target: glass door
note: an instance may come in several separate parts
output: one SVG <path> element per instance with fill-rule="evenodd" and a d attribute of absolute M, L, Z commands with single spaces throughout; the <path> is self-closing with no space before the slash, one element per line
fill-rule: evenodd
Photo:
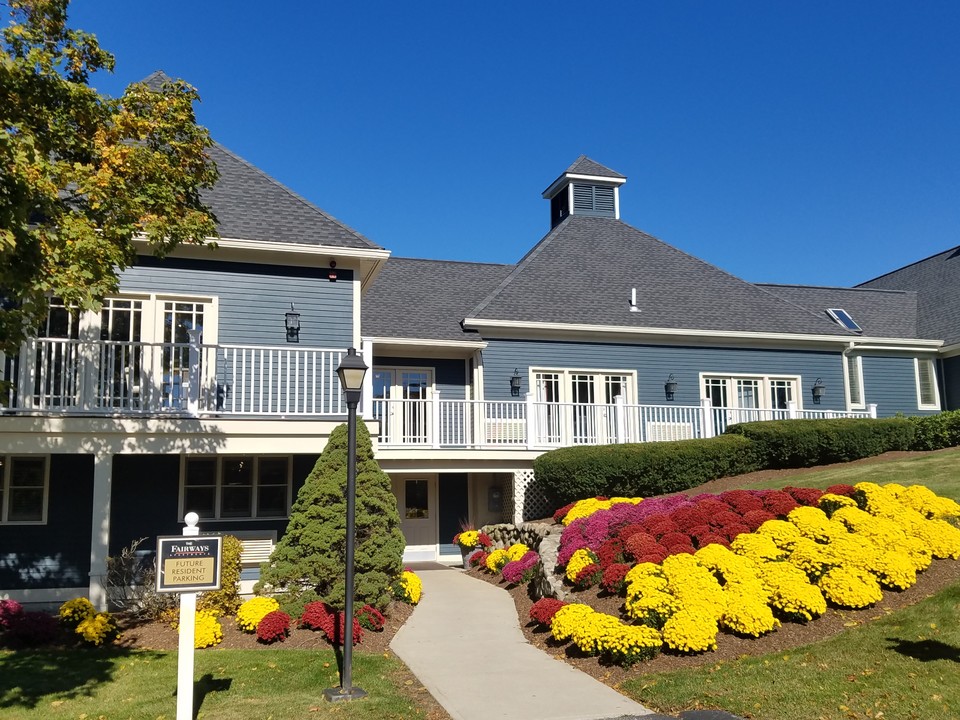
<path fill-rule="evenodd" d="M 385 444 L 425 444 L 431 441 L 429 399 L 433 384 L 433 371 L 429 369 L 387 368 L 375 368 L 372 376 L 373 392 L 373 415 L 380 423 L 380 441 Z"/>

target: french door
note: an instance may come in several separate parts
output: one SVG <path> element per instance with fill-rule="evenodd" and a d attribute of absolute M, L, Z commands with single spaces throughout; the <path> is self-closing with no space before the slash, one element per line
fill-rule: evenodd
<path fill-rule="evenodd" d="M 432 441 L 429 423 L 430 416 L 428 402 L 433 386 L 433 373 L 432 369 L 412 368 L 379 368 L 374 368 L 372 379 L 373 389 L 373 416 L 380 421 L 381 429 L 380 439 L 385 444 L 426 444 Z"/>

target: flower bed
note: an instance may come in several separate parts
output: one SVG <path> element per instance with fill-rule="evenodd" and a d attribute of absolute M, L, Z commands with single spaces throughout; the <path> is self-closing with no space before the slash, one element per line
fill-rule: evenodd
<path fill-rule="evenodd" d="M 624 595 L 624 611 L 621 618 L 599 613 L 580 603 L 548 608 L 550 629 L 555 640 L 571 640 L 580 652 L 627 664 L 650 656 L 655 631 L 659 639 L 654 652 L 662 648 L 675 653 L 699 653 L 714 649 L 719 631 L 753 639 L 774 631 L 784 622 L 808 622 L 825 613 L 828 603 L 840 608 L 865 608 L 881 600 L 884 590 L 903 590 L 916 583 L 916 575 L 930 565 L 932 558 L 960 558 L 960 530 L 948 521 L 960 517 L 960 505 L 921 487 L 862 483 L 855 486 L 833 486 L 826 491 L 787 487 L 780 491 L 739 491 L 692 497 L 657 498 L 633 504 L 590 504 L 594 512 L 576 517 L 563 531 L 558 559 L 566 580 L 576 588 L 586 587 L 585 576 L 602 583 L 603 591 Z M 646 630 L 644 635 L 625 636 L 622 627 Z M 584 628 L 574 634 L 572 623 Z"/>

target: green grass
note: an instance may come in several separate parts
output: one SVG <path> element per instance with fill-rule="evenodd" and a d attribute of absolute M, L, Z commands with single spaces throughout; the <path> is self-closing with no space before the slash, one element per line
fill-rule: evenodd
<path fill-rule="evenodd" d="M 758 720 L 846 720 L 864 718 L 885 718 L 895 720 L 960 717 L 960 629 L 956 620 L 960 609 L 960 585 L 955 585 L 918 604 L 816 644 L 779 653 L 714 664 L 696 669 L 638 676 L 623 683 L 621 690 L 642 703 L 668 713 L 692 707 L 713 707 Z"/>
<path fill-rule="evenodd" d="M 938 494 L 960 502 L 960 447 L 947 450 L 929 453 L 894 461 L 869 464 L 846 465 L 831 469 L 743 484 L 742 489 L 780 488 L 786 485 L 825 488 L 830 485 L 844 483 L 852 485 L 865 481 L 883 484 L 894 482 L 905 485 L 916 484 L 925 485 Z"/>
<path fill-rule="evenodd" d="M 816 644 L 779 653 L 724 662 L 688 670 L 643 675 L 626 681 L 621 689 L 640 702 L 667 712 L 699 707 L 714 707 L 759 720 L 842 720 L 867 719 L 960 718 L 960 584 L 956 584 L 919 603 Z M 960 501 L 960 448 L 876 464 L 852 465 L 744 485 L 744 489 L 781 487 L 788 484 L 824 488 L 832 484 L 870 482 L 926 485 L 938 494 Z"/>
<path fill-rule="evenodd" d="M 399 719 L 424 717 L 416 702 L 418 684 L 398 660 L 378 655 L 354 654 L 354 684 L 369 692 L 368 698 L 347 703 L 330 704 L 323 699 L 322 689 L 339 685 L 336 660 L 333 651 L 269 650 L 198 650 L 195 657 L 195 712 L 201 720 L 249 720 L 260 719 L 285 720 L 294 718 Z M 168 652 L 91 649 L 81 650 L 0 652 L 0 716 L 7 720 L 32 720 L 61 718 L 99 720 L 173 720 L 176 715 L 177 653 Z"/>

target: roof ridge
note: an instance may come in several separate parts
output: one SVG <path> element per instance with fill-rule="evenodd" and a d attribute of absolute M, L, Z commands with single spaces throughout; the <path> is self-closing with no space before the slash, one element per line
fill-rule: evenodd
<path fill-rule="evenodd" d="M 831 286 L 800 284 L 796 283 L 779 283 L 760 282 L 752 284 L 759 286 L 766 287 L 783 287 L 813 289 L 832 290 L 840 290 L 854 292 L 871 292 L 897 294 L 907 294 L 918 292 L 914 290 L 892 289 L 865 287 Z"/>
<path fill-rule="evenodd" d="M 504 263 L 485 261 L 479 261 L 459 260 L 453 259 L 449 260 L 440 258 L 421 258 L 398 256 L 391 256 L 391 260 L 403 260 L 423 262 L 475 265 L 495 267 L 512 267 L 513 263 Z"/>
<path fill-rule="evenodd" d="M 857 285 L 856 288 L 866 284 L 894 274 L 913 266 L 926 262 L 941 255 L 944 255 L 948 253 L 954 253 L 960 250 L 960 245 L 935 253 L 934 253 L 926 257 L 880 275 L 869 279 Z"/>
<path fill-rule="evenodd" d="M 514 266 L 514 270 L 510 272 L 486 298 L 476 305 L 467 317 L 478 317 L 480 312 L 492 302 L 505 288 L 511 284 L 514 280 L 533 259 L 567 226 L 571 216 L 567 216 L 535 244 Z"/>
<path fill-rule="evenodd" d="M 217 148 L 259 175 L 269 182 L 312 211 L 318 214 L 352 234 L 358 239 L 373 248 L 384 249 L 367 238 L 356 230 L 326 212 L 256 166 L 218 142 L 212 141 Z"/>

